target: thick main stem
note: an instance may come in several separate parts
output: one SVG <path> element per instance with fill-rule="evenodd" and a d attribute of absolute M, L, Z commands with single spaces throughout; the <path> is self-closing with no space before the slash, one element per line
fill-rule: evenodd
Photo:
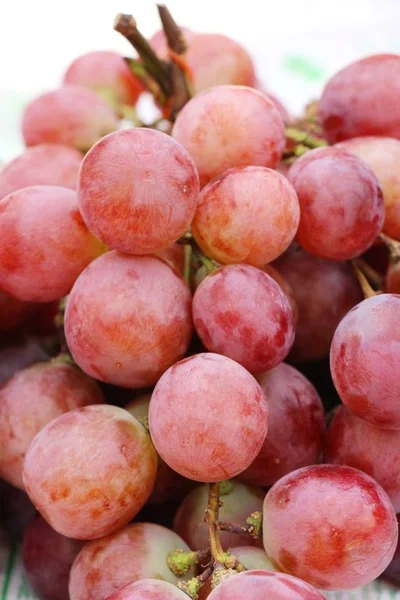
<path fill-rule="evenodd" d="M 366 299 L 367 298 L 374 296 L 381 292 L 374 291 L 364 274 L 353 260 L 352 265 L 355 274 L 358 280 L 363 293 Z"/>
<path fill-rule="evenodd" d="M 391 238 L 385 234 L 381 233 L 379 237 L 386 246 L 388 250 L 390 256 L 391 262 L 395 264 L 400 261 L 400 242 Z"/>
<path fill-rule="evenodd" d="M 209 497 L 208 504 L 205 515 L 205 520 L 208 526 L 211 553 L 214 560 L 224 565 L 225 555 L 219 538 L 217 526 L 219 513 L 220 503 L 219 496 L 220 484 L 219 482 L 209 483 Z"/>

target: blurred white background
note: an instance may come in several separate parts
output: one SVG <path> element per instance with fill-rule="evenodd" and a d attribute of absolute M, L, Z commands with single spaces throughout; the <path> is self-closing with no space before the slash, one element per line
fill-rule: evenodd
<path fill-rule="evenodd" d="M 400 52 L 400 0 L 262 0 L 247 0 L 243 3 L 232 0 L 169 0 L 167 4 L 178 22 L 198 31 L 218 31 L 231 36 L 244 44 L 254 58 L 261 81 L 282 99 L 291 112 L 299 113 L 306 102 L 318 96 L 327 78 L 342 66 L 361 56 L 378 52 Z M 74 56 L 93 49 L 114 49 L 129 55 L 131 46 L 112 28 L 115 15 L 119 12 L 133 13 L 143 33 L 150 35 L 159 28 L 157 11 L 152 0 L 73 0 L 66 2 L 56 2 L 48 0 L 0 0 L 0 161 L 7 161 L 22 150 L 19 126 L 21 111 L 28 100 L 42 91 L 58 86 L 64 70 Z"/>

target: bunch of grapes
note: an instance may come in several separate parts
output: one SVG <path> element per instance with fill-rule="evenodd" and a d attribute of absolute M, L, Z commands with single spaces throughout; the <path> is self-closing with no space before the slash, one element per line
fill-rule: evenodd
<path fill-rule="evenodd" d="M 196 33 L 177 26 L 166 6 L 159 7 L 163 29 L 147 42 L 130 15 L 118 15 L 114 26 L 139 53 L 125 58 L 113 52 L 91 52 L 76 59 L 67 69 L 61 87 L 37 97 L 25 110 L 21 127 L 27 150 L 0 171 L 0 525 L 10 537 L 22 540 L 23 563 L 29 584 L 41 600 L 265 600 L 323 600 L 321 591 L 359 588 L 384 574 L 400 582 L 397 515 L 400 511 L 400 313 L 400 55 L 377 55 L 357 61 L 336 74 L 304 117 L 294 121 L 273 94 L 260 88 L 252 59 L 241 45 L 222 35 Z M 152 124 L 142 122 L 137 103 L 147 89 L 160 115 Z"/>

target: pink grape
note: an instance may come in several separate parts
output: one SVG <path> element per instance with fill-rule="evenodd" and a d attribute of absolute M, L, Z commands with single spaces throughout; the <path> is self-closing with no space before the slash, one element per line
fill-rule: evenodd
<path fill-rule="evenodd" d="M 360 255 L 370 247 L 381 230 L 384 219 L 384 205 L 382 192 L 377 179 L 368 165 L 356 156 L 342 149 L 329 147 L 312 150 L 296 160 L 289 172 L 289 178 L 295 189 L 299 200 L 301 215 L 296 238 L 299 244 L 307 251 L 319 257 L 336 260 L 347 260 Z"/>
<path fill-rule="evenodd" d="M 336 464 L 344 464 L 361 470 L 371 476 L 381 485 L 388 495 L 396 511 L 400 513 L 400 458 L 398 450 L 400 445 L 400 432 L 395 430 L 387 430 L 379 428 L 353 415 L 343 404 L 336 409 L 334 416 L 330 422 L 326 441 L 325 454 L 325 462 Z"/>
<path fill-rule="evenodd" d="M 361 136 L 375 135 L 385 137 L 400 138 L 400 111 L 398 101 L 400 89 L 400 56 L 393 54 L 377 54 L 359 60 L 348 65 L 333 76 L 326 85 L 319 103 L 319 115 L 325 136 L 331 143 Z"/>
<path fill-rule="evenodd" d="M 398 535 L 396 515 L 387 495 L 378 483 L 369 476 L 354 468 L 338 465 L 316 465 L 297 470 L 279 480 L 269 491 L 264 502 L 263 534 L 265 551 L 278 568 L 324 590 L 352 589 L 366 584 L 377 578 L 390 563 L 396 547 Z"/>
<path fill-rule="evenodd" d="M 70 410 L 84 406 L 104 403 L 104 398 L 97 384 L 83 373 L 73 366 L 55 361 L 45 363 L 40 363 L 19 371 L 0 389 L 0 475 L 15 486 L 24 489 L 22 478 L 22 471 L 24 458 L 31 442 L 37 433 L 52 420 Z"/>
<path fill-rule="evenodd" d="M 79 168 L 83 157 L 81 153 L 74 149 L 63 145 L 46 143 L 29 148 L 22 154 L 7 164 L 0 173 L 0 199 L 14 191 L 34 185 L 55 185 L 75 189 L 77 181 Z"/>
<path fill-rule="evenodd" d="M 350 266 L 344 263 L 325 260 L 313 256 L 295 246 L 277 260 L 273 266 L 287 281 L 291 287 L 298 310 L 298 318 L 294 343 L 290 357 L 297 361 L 311 361 L 321 359 L 329 355 L 329 349 L 336 328 L 341 320 L 353 306 L 362 300 L 362 292 L 355 276 Z"/>
<path fill-rule="evenodd" d="M 299 468 L 317 463 L 321 459 L 325 429 L 324 409 L 320 398 L 314 386 L 298 371 L 292 366 L 282 363 L 271 370 L 258 375 L 257 379 L 261 386 L 268 401 L 269 413 L 269 427 L 267 436 L 259 454 L 249 468 L 240 475 L 240 480 L 252 485 L 263 486 L 271 486 L 283 476 Z"/>
<path fill-rule="evenodd" d="M 76 195 L 74 191 L 63 187 L 38 185 L 13 192 L 0 201 L 0 284 L 5 291 L 21 300 L 39 302 L 47 302 L 59 299 L 70 291 L 77 277 L 90 262 L 104 251 L 104 246 L 87 229 L 78 210 Z"/>
<path fill-rule="evenodd" d="M 139 80 L 134 77 L 123 57 L 118 53 L 111 51 L 92 51 L 77 57 L 69 66 L 64 76 L 64 84 L 75 84 L 92 90 L 105 100 L 110 103 L 112 107 L 118 111 L 120 105 L 134 105 L 137 101 L 139 96 L 142 92 L 143 88 Z"/>
<path fill-rule="evenodd" d="M 383 232 L 395 239 L 400 240 L 400 175 L 398 171 L 398 167 L 400 159 L 400 141 L 396 139 L 370 136 L 348 140 L 336 146 L 356 155 L 367 163 L 373 171 L 377 178 L 382 188 L 385 207 L 385 219 L 383 227 Z"/>
<path fill-rule="evenodd" d="M 400 309 L 400 295 L 390 294 L 383 294 L 368 298 L 356 306 L 343 318 L 336 331 L 332 342 L 330 354 L 330 366 L 333 380 L 337 391 L 343 403 L 357 416 L 379 427 L 386 429 L 400 429 L 400 400 L 398 392 L 400 384 L 400 373 L 396 366 L 400 358 L 400 322 L 398 317 Z"/>
<path fill-rule="evenodd" d="M 104 600 L 121 588 L 137 581 L 150 578 L 162 579 L 172 584 L 177 584 L 179 580 L 168 567 L 167 561 L 169 553 L 177 548 L 189 552 L 189 547 L 178 535 L 166 528 L 152 523 L 134 523 L 107 537 L 86 543 L 76 559 L 72 568 L 70 577 L 69 592 L 71 600 Z M 187 574 L 180 579 L 184 581 L 194 576 L 193 567 Z"/>
<path fill-rule="evenodd" d="M 61 144 L 75 148 L 83 152 L 87 151 L 102 137 L 117 129 L 118 125 L 117 118 L 113 110 L 105 100 L 99 98 L 97 94 L 88 89 L 71 84 L 43 94 L 34 99 L 25 109 L 22 121 L 22 134 L 27 147 L 45 143 Z"/>
<path fill-rule="evenodd" d="M 190 547 L 200 550 L 207 549 L 209 545 L 208 527 L 204 521 L 204 515 L 208 502 L 208 484 L 197 487 L 188 494 L 180 506 L 175 516 L 173 526 L 174 531 L 184 539 Z M 265 494 L 260 489 L 247 486 L 235 481 L 230 481 L 222 484 L 220 498 L 222 505 L 219 512 L 219 520 L 231 523 L 243 524 L 254 511 L 261 511 Z M 224 550 L 236 545 L 245 544 L 253 546 L 261 546 L 261 542 L 252 538 L 247 534 L 239 535 L 235 533 L 219 532 L 219 536 Z"/>
<path fill-rule="evenodd" d="M 248 87 L 227 85 L 214 87 L 193 97 L 180 112 L 172 130 L 172 136 L 187 149 L 196 164 L 202 186 L 232 167 L 242 167 L 250 165 L 274 168 L 279 162 L 285 147 L 284 125 L 279 113 L 272 103 L 259 92 Z"/>
<path fill-rule="evenodd" d="M 299 579 L 283 573 L 272 572 L 265 570 L 250 570 L 230 577 L 225 580 L 214 589 L 209 596 L 209 600 L 249 600 L 264 600 L 271 597 L 275 600 L 323 600 L 324 596 L 316 589 Z"/>
<path fill-rule="evenodd" d="M 75 559 L 82 547 L 82 542 L 64 537 L 51 528 L 41 516 L 37 515 L 32 521 L 25 532 L 22 549 L 22 558 L 25 575 L 33 591 L 42 600 L 65 600 L 68 596 L 68 586 L 70 570 Z"/>
<path fill-rule="evenodd" d="M 10 331 L 26 321 L 32 313 L 34 311 L 35 305 L 15 298 L 0 289 L 0 335 Z"/>
<path fill-rule="evenodd" d="M 181 501 L 185 495 L 193 486 L 194 482 L 184 478 L 173 470 L 158 456 L 158 463 L 156 479 L 152 492 L 147 502 L 151 504 L 161 504 L 168 501 Z M 146 393 L 136 398 L 123 407 L 131 414 L 131 415 L 141 422 L 148 420 L 148 415 L 151 393 Z"/>
<path fill-rule="evenodd" d="M 280 255 L 288 248 L 296 233 L 300 218 L 299 205 L 295 191 L 288 180 L 274 170 L 261 167 L 250 166 L 231 169 L 211 182 L 202 190 L 198 207 L 192 225 L 193 234 L 197 242 L 207 256 L 225 264 L 243 262 L 260 268 Z"/>
<path fill-rule="evenodd" d="M 164 249 L 184 234 L 189 227 L 197 206 L 199 195 L 199 180 L 194 164 L 186 150 L 172 138 L 159 131 L 143 128 L 119 130 L 99 141 L 85 157 L 80 172 L 78 188 L 79 206 L 85 221 L 90 230 L 109 247 L 131 254 L 147 254 Z"/>
<path fill-rule="evenodd" d="M 160 455 L 171 468 L 187 478 L 205 482 L 218 481 L 236 476 L 250 465 L 260 450 L 267 432 L 268 407 L 264 394 L 256 381 L 242 366 L 228 358 L 213 353 L 202 353 L 184 359 L 166 371 L 157 383 L 150 402 L 149 415 L 150 432 L 155 446 Z"/>
<path fill-rule="evenodd" d="M 400 294 L 400 262 L 390 264 L 386 276 L 385 291 L 392 294 Z"/>
<path fill-rule="evenodd" d="M 115 406 L 95 405 L 76 409 L 58 417 L 45 426 L 34 438 L 25 457 L 23 475 L 24 486 L 29 496 L 42 515 L 58 533 L 78 539 L 92 539 L 110 534 L 123 526 L 137 514 L 149 496 L 155 481 L 157 457 L 149 436 L 143 426 L 126 411 Z"/>
<path fill-rule="evenodd" d="M 193 318 L 195 327 L 204 345 L 211 351 L 232 358 L 251 372 L 257 373 L 275 366 L 286 357 L 293 343 L 295 331 L 292 311 L 288 300 L 279 285 L 265 272 L 247 265 L 231 265 L 217 270 L 204 279 L 196 291 L 193 301 Z"/>
<path fill-rule="evenodd" d="M 181 591 L 175 586 L 167 582 L 154 579 L 144 579 L 136 582 L 120 589 L 107 598 L 110 600 L 187 600 L 188 596 L 187 594 Z"/>
<path fill-rule="evenodd" d="M 191 304 L 190 291 L 178 273 L 161 259 L 153 256 L 134 257 L 110 251 L 92 263 L 77 280 L 69 296 L 65 316 L 65 331 L 67 343 L 76 363 L 88 374 L 100 380 L 123 387 L 138 388 L 154 385 L 167 368 L 183 357 L 189 345 L 192 333 Z"/>

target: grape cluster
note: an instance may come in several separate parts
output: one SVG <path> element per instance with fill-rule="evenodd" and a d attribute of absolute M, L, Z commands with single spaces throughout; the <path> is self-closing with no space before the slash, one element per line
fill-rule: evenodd
<path fill-rule="evenodd" d="M 222 35 L 197 33 L 177 26 L 165 6 L 159 7 L 163 28 L 147 42 L 129 15 L 118 15 L 115 25 L 140 54 L 126 59 L 110 51 L 91 52 L 76 59 L 67 69 L 61 86 L 36 98 L 25 109 L 21 128 L 27 150 L 1 170 L 0 181 L 0 525 L 11 538 L 21 539 L 24 568 L 30 585 L 41 600 L 265 600 L 323 600 L 320 590 L 345 590 L 365 585 L 383 574 L 400 583 L 397 515 L 400 511 L 400 125 L 400 55 L 374 55 L 351 64 L 328 81 L 320 100 L 309 106 L 301 119 L 293 119 L 275 96 L 260 85 L 251 56 L 238 43 Z M 160 116 L 152 124 L 141 122 L 140 101 L 147 90 Z"/>

